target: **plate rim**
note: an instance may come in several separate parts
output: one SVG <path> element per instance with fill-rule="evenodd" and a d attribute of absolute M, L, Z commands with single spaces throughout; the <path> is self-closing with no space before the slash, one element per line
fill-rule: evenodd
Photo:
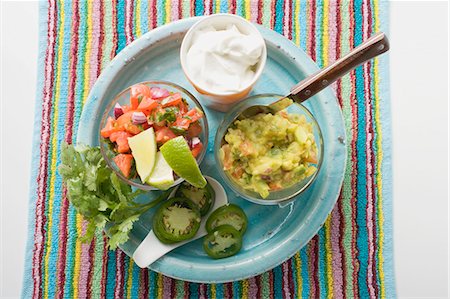
<path fill-rule="evenodd" d="M 79 143 L 90 139 L 83 125 L 89 109 L 98 107 L 100 101 L 97 101 L 98 94 L 104 94 L 107 86 L 105 84 L 114 80 L 120 71 L 123 64 L 116 63 L 119 61 L 125 61 L 129 59 L 130 55 L 139 55 L 141 51 L 163 39 L 173 34 L 185 33 L 196 21 L 204 17 L 193 17 L 183 19 L 161 26 L 150 31 L 135 40 L 116 55 L 104 69 L 92 87 L 82 111 L 79 123 L 76 142 Z M 169 277 L 186 281 L 200 283 L 224 283 L 244 279 L 258 275 L 274 268 L 292 257 L 314 237 L 323 225 L 335 205 L 340 193 L 344 179 L 347 160 L 347 145 L 343 142 L 344 147 L 343 162 L 341 166 L 339 181 L 333 185 L 338 185 L 335 196 L 329 194 L 326 203 L 326 216 L 317 224 L 308 231 L 313 232 L 306 242 L 302 245 L 295 247 L 287 245 L 283 247 L 287 242 L 280 243 L 275 249 L 283 248 L 285 254 L 274 254 L 272 249 L 271 254 L 264 255 L 265 264 L 256 271 L 244 271 L 245 267 L 242 268 L 239 275 L 235 275 L 231 278 L 220 279 L 193 279 L 189 277 L 178 276 L 164 269 L 164 267 L 170 268 L 171 264 L 165 266 L 164 263 L 168 257 L 166 256 L 149 266 L 150 269 Z M 296 46 L 293 42 L 282 35 L 259 24 L 255 24 L 263 36 L 266 41 L 274 42 L 274 39 L 285 56 L 287 54 L 295 59 L 295 67 L 306 73 L 310 74 L 319 70 L 318 66 L 311 59 L 302 49 Z M 342 130 L 339 135 L 346 140 L 346 136 L 345 125 L 341 109 L 339 107 L 337 100 L 330 87 L 328 87 L 315 96 L 317 97 L 332 98 L 336 100 L 336 104 L 339 109 L 340 118 L 334 121 L 342 123 L 340 127 Z M 213 275 L 201 275 L 196 274 L 195 277 L 215 276 Z M 202 272 L 200 268 L 196 268 L 197 271 L 191 271 L 191 273 Z M 233 272 L 234 268 L 229 271 L 222 271 L 219 273 L 228 272 Z M 176 267 L 181 264 L 175 264 Z"/>

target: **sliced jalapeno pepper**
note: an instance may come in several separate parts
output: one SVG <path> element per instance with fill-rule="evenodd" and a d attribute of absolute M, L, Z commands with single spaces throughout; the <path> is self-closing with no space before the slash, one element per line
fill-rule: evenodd
<path fill-rule="evenodd" d="M 213 230 L 204 238 L 203 243 L 203 247 L 205 252 L 212 258 L 217 259 L 228 257 L 236 254 L 241 249 L 242 245 L 242 237 L 240 232 L 236 230 L 233 226 L 229 225 L 222 225 L 217 227 Z"/>
<path fill-rule="evenodd" d="M 182 197 L 187 198 L 193 201 L 199 208 L 200 212 L 202 216 L 206 215 L 210 209 L 213 205 L 215 200 L 215 194 L 214 190 L 209 183 L 203 188 L 198 188 L 193 186 L 186 181 L 181 184 L 177 190 L 176 195 L 178 197 Z"/>
<path fill-rule="evenodd" d="M 173 243 L 183 241 L 192 238 L 197 232 L 199 228 L 201 219 L 200 211 L 199 210 L 195 203 L 188 199 L 175 197 L 170 199 L 161 205 L 161 206 L 156 212 L 153 219 L 153 229 L 154 233 L 159 240 L 164 243 Z"/>
<path fill-rule="evenodd" d="M 248 221 L 247 217 L 243 210 L 238 206 L 234 204 L 230 204 L 221 207 L 215 210 L 208 218 L 205 226 L 207 231 L 209 232 L 213 231 L 216 227 L 223 225 L 231 225 L 242 234 L 244 234 L 246 230 Z"/>

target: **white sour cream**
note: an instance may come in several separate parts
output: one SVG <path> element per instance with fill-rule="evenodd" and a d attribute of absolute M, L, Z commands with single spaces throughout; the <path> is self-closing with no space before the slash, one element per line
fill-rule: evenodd
<path fill-rule="evenodd" d="M 217 30 L 212 26 L 204 28 L 194 33 L 191 46 L 187 52 L 186 61 L 187 70 L 194 81 L 202 88 L 208 91 L 218 93 L 230 93 L 239 91 L 250 84 L 255 74 L 255 66 L 260 59 L 263 51 L 264 45 L 262 40 L 255 36 L 242 34 L 234 25 L 230 25 L 224 30 Z"/>

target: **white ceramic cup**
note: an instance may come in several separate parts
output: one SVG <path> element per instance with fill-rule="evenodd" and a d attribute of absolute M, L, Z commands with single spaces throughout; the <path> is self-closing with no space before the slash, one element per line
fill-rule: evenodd
<path fill-rule="evenodd" d="M 262 36 L 256 27 L 250 22 L 239 16 L 231 14 L 215 14 L 209 16 L 203 17 L 188 30 L 182 42 L 180 50 L 180 59 L 182 68 L 185 75 L 190 82 L 194 87 L 202 96 L 206 105 L 216 110 L 223 111 L 228 111 L 233 105 L 246 97 L 252 89 L 254 85 L 261 75 L 265 66 L 267 57 L 267 52 L 266 45 Z M 187 53 L 191 46 L 193 37 L 195 32 L 206 27 L 212 26 L 218 30 L 225 30 L 230 24 L 234 24 L 240 32 L 246 35 L 253 35 L 262 40 L 263 48 L 261 56 L 256 66 L 255 73 L 251 81 L 245 86 L 235 92 L 218 93 L 214 91 L 207 90 L 204 86 L 200 87 L 198 82 L 189 74 L 186 61 Z"/>

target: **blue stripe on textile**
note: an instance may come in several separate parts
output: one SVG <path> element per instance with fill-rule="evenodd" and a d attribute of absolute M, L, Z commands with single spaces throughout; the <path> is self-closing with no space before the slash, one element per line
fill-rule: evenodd
<path fill-rule="evenodd" d="M 359 266 L 358 275 L 358 283 L 360 295 L 363 299 L 369 297 L 368 287 L 366 281 L 368 266 L 368 240 L 366 220 L 367 193 L 366 188 L 366 139 L 366 128 L 364 88 L 364 78 L 363 69 L 361 66 L 356 69 L 356 93 L 358 120 L 357 131 L 357 141 L 356 145 L 357 159 L 357 202 L 357 233 L 356 242 L 358 253 Z M 355 18 L 354 45 L 358 46 L 362 41 L 363 34 L 362 29 L 362 0 L 356 0 L 354 4 Z"/>
<path fill-rule="evenodd" d="M 117 36 L 118 40 L 117 43 L 116 56 L 126 45 L 125 22 L 125 0 L 118 0 L 117 5 L 117 14 L 116 18 L 117 26 Z"/>

